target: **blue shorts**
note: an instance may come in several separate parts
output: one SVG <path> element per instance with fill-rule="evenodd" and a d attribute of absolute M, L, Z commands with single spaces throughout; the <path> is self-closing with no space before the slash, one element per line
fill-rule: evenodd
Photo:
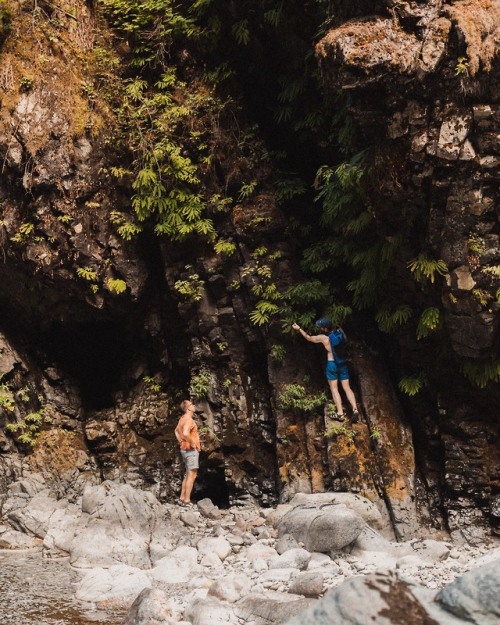
<path fill-rule="evenodd" d="M 328 381 L 335 380 L 349 380 L 349 375 L 348 366 L 347 362 L 338 363 L 335 361 L 327 361 L 326 372 L 326 377 Z"/>

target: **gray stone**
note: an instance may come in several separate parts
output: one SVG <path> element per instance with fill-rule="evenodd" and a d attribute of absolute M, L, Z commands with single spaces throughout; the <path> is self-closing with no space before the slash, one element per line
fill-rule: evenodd
<path fill-rule="evenodd" d="M 268 563 L 270 569 L 287 568 L 295 568 L 301 570 L 306 569 L 311 558 L 311 554 L 307 550 L 300 548 L 293 548 L 295 549 L 290 549 L 278 556 L 271 558 Z"/>
<path fill-rule="evenodd" d="M 292 593 L 302 595 L 308 597 L 317 597 L 322 594 L 324 585 L 324 577 L 323 573 L 315 571 L 317 572 L 302 572 L 291 582 L 289 591 Z"/>
<path fill-rule="evenodd" d="M 349 509 L 355 511 L 369 526 L 379 529 L 385 528 L 385 523 L 380 512 L 374 503 L 364 497 L 353 493 L 337 492 L 326 492 L 324 493 L 316 493 L 312 494 L 298 493 L 294 496 L 290 503 L 293 506 L 314 504 L 312 505 L 331 504 L 343 504 Z"/>
<path fill-rule="evenodd" d="M 138 596 L 135 600 L 121 625 L 173 625 L 173 623 L 178 623 L 178 619 L 173 617 L 173 613 L 171 608 L 168 603 L 168 595 L 162 590 L 158 588 L 145 588 Z"/>
<path fill-rule="evenodd" d="M 269 591 L 262 593 L 253 593 L 245 597 L 235 605 L 235 611 L 238 617 L 248 622 L 253 622 L 257 625 L 272 625 L 282 623 L 303 610 L 310 605 L 314 600 L 311 599 L 299 598 L 296 595 Z"/>
<path fill-rule="evenodd" d="M 497 625 L 500 621 L 500 558 L 479 568 L 470 571 L 441 590 L 435 600 L 444 608 L 454 615 L 478 625 Z"/>
<path fill-rule="evenodd" d="M 250 592 L 251 582 L 247 576 L 243 574 L 234 574 L 232 575 L 228 575 L 217 580 L 210 586 L 208 594 L 221 600 L 233 603 L 237 601 Z"/>
<path fill-rule="evenodd" d="M 305 548 L 309 551 L 316 551 L 325 553 L 341 549 L 355 541 L 365 526 L 364 520 L 355 512 L 342 505 L 329 504 L 319 506 L 307 505 L 295 507 L 282 518 L 278 525 L 278 530 L 280 535 L 287 533 L 295 537 L 298 542 L 303 543 Z"/>

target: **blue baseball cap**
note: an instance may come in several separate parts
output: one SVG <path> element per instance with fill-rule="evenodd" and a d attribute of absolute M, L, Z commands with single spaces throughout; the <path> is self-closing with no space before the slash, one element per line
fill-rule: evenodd
<path fill-rule="evenodd" d="M 330 330 L 333 326 L 332 320 L 330 318 L 324 317 L 326 318 L 321 318 L 315 322 L 315 326 L 318 328 L 326 328 L 326 329 Z"/>

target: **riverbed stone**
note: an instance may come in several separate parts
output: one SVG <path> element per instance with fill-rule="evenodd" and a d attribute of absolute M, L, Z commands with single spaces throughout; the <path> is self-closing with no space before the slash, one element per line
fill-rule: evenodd
<path fill-rule="evenodd" d="M 167 594 L 164 590 L 157 588 L 145 588 L 134 601 L 121 625 L 172 625 L 179 623 L 178 619 L 174 614 L 169 602 L 169 598 Z"/>
<path fill-rule="evenodd" d="M 309 551 L 315 551 L 327 553 L 333 550 L 339 550 L 355 541 L 364 527 L 366 522 L 355 512 L 340 504 L 327 504 L 323 505 L 299 505 L 288 512 L 279 522 L 278 529 L 280 536 L 287 533 L 291 535 Z"/>
<path fill-rule="evenodd" d="M 465 574 L 441 590 L 435 599 L 443 608 L 460 618 L 478 625 L 497 625 L 500 621 L 500 558 Z"/>
<path fill-rule="evenodd" d="M 86 573 L 78 585 L 76 591 L 76 598 L 81 601 L 93 603 L 102 608 L 122 607 L 129 607 L 143 589 L 151 587 L 152 583 L 144 571 L 125 565 L 118 565 L 107 568 L 96 568 Z"/>

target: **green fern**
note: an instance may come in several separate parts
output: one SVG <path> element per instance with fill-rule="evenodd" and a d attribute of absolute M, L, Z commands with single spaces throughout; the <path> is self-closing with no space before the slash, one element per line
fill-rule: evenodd
<path fill-rule="evenodd" d="M 404 393 L 410 396 L 414 396 L 421 391 L 426 384 L 426 380 L 425 375 L 421 374 L 416 376 L 408 376 L 401 379 L 398 384 L 399 389 Z"/>
<path fill-rule="evenodd" d="M 479 361 L 469 360 L 462 363 L 461 368 L 462 372 L 471 383 L 480 388 L 484 388 L 491 382 L 497 383 L 500 382 L 500 359 L 492 358 L 485 361 Z"/>
<path fill-rule="evenodd" d="M 404 304 L 391 311 L 390 309 L 383 309 L 378 311 L 375 318 L 381 331 L 387 333 L 392 332 L 396 326 L 405 324 L 411 317 L 413 313 L 411 307 L 408 305 Z"/>
<path fill-rule="evenodd" d="M 214 247 L 215 252 L 220 255 L 230 256 L 234 254 L 237 248 L 235 243 L 229 240 L 221 238 L 215 242 Z"/>
<path fill-rule="evenodd" d="M 305 412 L 314 412 L 323 407 L 324 403 L 326 402 L 326 397 L 324 393 L 316 394 L 307 393 L 306 389 L 302 385 L 296 384 L 288 384 L 283 387 L 278 398 L 278 404 L 281 409 L 296 409 Z"/>
<path fill-rule="evenodd" d="M 426 254 L 422 252 L 414 259 L 408 262 L 407 266 L 413 274 L 415 278 L 418 282 L 424 282 L 425 280 L 429 280 L 434 283 L 436 274 L 443 276 L 448 273 L 448 268 L 446 264 L 443 260 L 438 260 L 430 259 Z"/>
<path fill-rule="evenodd" d="M 79 277 L 84 279 L 88 281 L 95 281 L 97 278 L 97 272 L 88 267 L 77 267 L 76 272 Z"/>
<path fill-rule="evenodd" d="M 250 35 L 249 24 L 248 19 L 244 19 L 235 23 L 232 27 L 231 31 L 234 37 L 238 44 L 243 45 L 247 45 L 250 40 Z"/>
<path fill-rule="evenodd" d="M 127 288 L 127 286 L 126 282 L 120 279 L 108 279 L 106 283 L 107 286 L 109 290 L 113 293 L 117 294 L 121 294 L 125 292 Z"/>
<path fill-rule="evenodd" d="M 438 329 L 441 323 L 441 314 L 439 309 L 435 307 L 429 307 L 423 311 L 418 323 L 417 330 L 417 339 L 419 340 L 427 336 Z"/>

